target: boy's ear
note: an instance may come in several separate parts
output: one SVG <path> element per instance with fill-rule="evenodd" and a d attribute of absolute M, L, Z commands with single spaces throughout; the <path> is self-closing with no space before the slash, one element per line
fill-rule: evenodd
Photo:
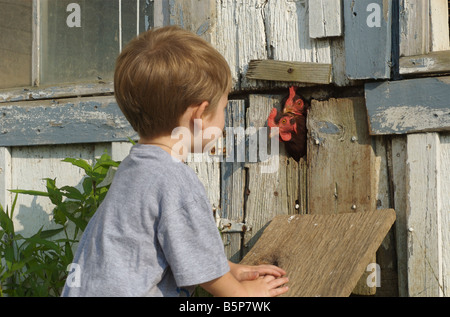
<path fill-rule="evenodd" d="M 209 105 L 209 102 L 205 101 L 200 104 L 201 105 L 195 106 L 193 113 L 192 114 L 192 119 L 202 119 L 203 115 L 205 111 Z"/>

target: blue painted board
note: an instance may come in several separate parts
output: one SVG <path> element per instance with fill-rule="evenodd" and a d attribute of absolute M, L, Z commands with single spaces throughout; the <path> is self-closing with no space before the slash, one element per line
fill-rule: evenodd
<path fill-rule="evenodd" d="M 431 77 L 427 78 L 413 79 L 389 82 L 373 83 L 366 83 L 365 88 L 366 104 L 370 126 L 370 134 L 375 135 L 400 134 L 419 132 L 450 131 L 450 77 Z"/>
<path fill-rule="evenodd" d="M 346 65 L 346 74 L 349 79 L 386 79 L 390 78 L 391 70 L 391 49 L 392 45 L 391 40 L 392 0 L 344 0 L 345 49 Z"/>
<path fill-rule="evenodd" d="M 21 146 L 42 145 L 109 142 L 120 141 L 127 141 L 129 137 L 134 139 L 137 135 L 123 115 L 113 97 L 94 97 L 90 98 L 78 98 L 53 101 L 49 100 L 0 104 L 0 146 Z"/>

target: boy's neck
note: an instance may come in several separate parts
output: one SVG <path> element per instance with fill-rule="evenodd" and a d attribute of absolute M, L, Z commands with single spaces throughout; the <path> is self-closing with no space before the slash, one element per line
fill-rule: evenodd
<path fill-rule="evenodd" d="M 141 144 L 154 145 L 159 147 L 171 155 L 171 156 L 176 158 L 181 161 L 185 162 L 188 153 L 185 147 L 181 147 L 177 145 L 176 149 L 175 146 L 180 141 L 174 139 L 170 136 L 160 136 L 162 137 L 151 138 L 147 138 L 141 137 L 138 143 Z"/>

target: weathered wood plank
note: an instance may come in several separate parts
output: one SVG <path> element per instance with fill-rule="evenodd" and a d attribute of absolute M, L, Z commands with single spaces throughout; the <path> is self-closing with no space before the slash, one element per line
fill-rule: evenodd
<path fill-rule="evenodd" d="M 442 276 L 443 296 L 449 297 L 450 291 L 450 216 L 450 164 L 447 163 L 450 162 L 450 134 L 440 134 L 440 155 L 441 165 L 440 163 L 441 182 L 440 186 L 441 208 L 442 250 Z"/>
<path fill-rule="evenodd" d="M 168 5 L 169 7 L 169 21 L 170 25 L 178 25 L 202 37 L 207 41 L 211 41 L 213 26 L 215 22 L 216 10 L 216 0 L 204 0 L 200 1 L 196 0 L 170 0 Z"/>
<path fill-rule="evenodd" d="M 12 173 L 10 189 L 27 189 L 41 191 L 46 191 L 46 183 L 45 178 L 49 178 L 56 179 L 57 186 L 75 186 L 82 191 L 82 180 L 85 175 L 83 170 L 68 163 L 60 161 L 68 157 L 73 158 L 82 158 L 92 163 L 95 157 L 95 152 L 104 152 L 95 145 L 61 145 L 59 146 L 21 147 L 13 147 L 11 151 L 11 159 Z M 18 201 L 18 209 L 15 214 L 14 218 L 16 230 L 26 237 L 36 233 L 43 225 L 45 230 L 55 228 L 51 215 L 54 206 L 48 198 L 24 195 L 20 195 Z"/>
<path fill-rule="evenodd" d="M 395 212 L 391 210 L 379 210 L 375 211 L 339 214 L 335 215 L 308 215 L 278 216 L 272 220 L 255 246 L 246 256 L 241 263 L 251 265 L 264 264 L 275 264 L 286 270 L 289 281 L 289 291 L 282 296 L 296 297 L 305 296 L 310 297 L 349 296 L 376 251 L 395 220 Z"/>
<path fill-rule="evenodd" d="M 347 99 L 331 99 L 327 101 L 319 101 L 313 100 L 308 116 L 308 199 L 309 206 L 308 212 L 312 214 L 353 212 L 358 211 L 370 211 L 376 209 L 376 194 L 374 168 L 374 153 L 367 127 L 366 113 L 363 98 L 351 98 Z"/>
<path fill-rule="evenodd" d="M 11 149 L 4 147 L 0 147 L 0 204 L 6 209 L 7 205 L 11 209 L 11 193 L 7 190 L 11 189 L 11 175 L 12 171 L 11 160 L 11 152 L 10 154 Z"/>
<path fill-rule="evenodd" d="M 417 0 L 400 0 L 400 56 L 408 56 L 426 54 L 430 52 L 430 28 L 429 1 Z"/>
<path fill-rule="evenodd" d="M 377 179 L 375 171 L 375 157 L 367 127 L 366 114 L 363 98 L 353 98 L 351 99 L 332 99 L 322 102 L 313 100 L 308 116 L 308 194 L 308 213 L 313 214 L 361 212 L 376 210 L 377 188 Z M 354 293 L 360 294 L 375 294 L 375 287 L 367 288 L 365 281 L 367 277 L 363 276 Z M 372 259 L 375 263 L 375 252 Z"/>
<path fill-rule="evenodd" d="M 408 265 L 408 286 L 409 296 L 442 296 L 444 292 L 442 270 L 442 234 L 448 235 L 448 228 L 442 228 L 441 190 L 440 155 L 440 142 L 438 133 L 428 133 L 424 134 L 410 134 L 407 138 L 407 182 L 408 186 L 407 205 L 408 251 L 407 255 Z"/>
<path fill-rule="evenodd" d="M 136 136 L 136 132 L 131 127 L 119 108 L 114 97 L 92 97 L 88 98 L 79 98 L 56 100 L 48 100 L 14 103 L 8 103 L 0 105 L 0 146 L 16 146 L 85 143 L 95 143 L 119 141 L 125 141 Z"/>
<path fill-rule="evenodd" d="M 250 79 L 292 82 L 312 83 L 319 84 L 329 84 L 331 81 L 332 64 L 329 64 L 298 62 L 292 62 L 268 60 L 254 60 L 250 62 L 246 77 Z"/>
<path fill-rule="evenodd" d="M 392 183 L 392 147 L 390 138 L 385 136 L 378 136 L 373 138 L 375 151 L 375 179 L 377 191 L 377 209 L 388 209 L 394 207 L 394 189 Z M 376 254 L 376 262 L 380 267 L 380 279 L 376 289 L 376 296 L 385 297 L 395 297 L 399 296 L 398 287 L 397 260 L 396 247 L 396 234 L 394 226 L 386 236 Z"/>
<path fill-rule="evenodd" d="M 341 36 L 342 34 L 342 17 L 341 0 L 316 0 L 314 1 L 309 1 L 309 33 L 311 38 L 319 38 Z"/>
<path fill-rule="evenodd" d="M 240 223 L 244 223 L 245 187 L 246 175 L 244 158 L 239 155 L 245 154 L 245 101 L 241 100 L 229 101 L 226 111 L 226 119 L 225 123 L 226 131 L 225 139 L 226 143 L 226 149 L 224 159 L 221 166 L 221 191 L 220 216 L 225 219 L 231 220 Z M 223 233 L 223 237 L 225 244 L 225 251 L 230 261 L 237 263 L 242 259 L 241 248 L 243 235 L 240 233 Z M 244 153 L 238 154 L 243 149 Z"/>
<path fill-rule="evenodd" d="M 404 57 L 400 58 L 400 74 L 404 75 L 413 74 L 429 74 L 450 73 L 450 50 L 445 51 L 433 52 L 423 55 L 412 56 Z"/>
<path fill-rule="evenodd" d="M 449 5 L 448 0 L 431 0 L 430 3 L 430 20 L 431 51 L 433 52 L 446 50 L 450 50 L 449 39 L 449 33 L 450 29 L 449 24 Z"/>
<path fill-rule="evenodd" d="M 66 97 L 95 95 L 104 94 L 113 94 L 114 90 L 112 81 L 107 83 L 90 83 L 88 84 L 82 83 L 67 85 L 44 87 L 32 87 L 24 88 L 4 89 L 0 90 L 0 104 L 21 101 L 27 101 L 62 98 Z"/>
<path fill-rule="evenodd" d="M 217 0 L 217 20 L 215 36 L 212 41 L 213 45 L 221 52 L 229 63 L 232 70 L 235 90 L 275 87 L 287 87 L 289 83 L 279 82 L 264 82 L 247 79 L 245 75 L 248 69 L 248 65 L 251 60 L 263 60 L 270 59 L 282 61 L 293 61 L 331 64 L 331 56 L 330 41 L 326 39 L 313 39 L 309 38 L 308 11 L 306 2 L 285 0 L 251 0 L 245 1 L 223 0 Z"/>
<path fill-rule="evenodd" d="M 250 95 L 250 105 L 247 111 L 247 127 L 249 135 L 249 156 L 258 159 L 251 159 L 246 162 L 249 195 L 247 196 L 245 222 L 253 228 L 246 233 L 244 239 L 245 252 L 253 246 L 261 234 L 263 229 L 274 216 L 281 214 L 293 214 L 299 212 L 295 207 L 296 202 L 299 198 L 299 174 L 298 163 L 287 157 L 283 144 L 273 147 L 274 140 L 268 142 L 267 118 L 273 106 L 280 109 L 280 100 L 285 96 L 255 95 Z"/>
<path fill-rule="evenodd" d="M 407 209 L 406 205 L 407 195 L 406 170 L 407 150 L 407 135 L 392 136 L 392 152 L 391 156 L 392 160 L 392 184 L 394 192 L 394 206 L 396 213 L 396 221 L 395 225 L 396 239 L 397 265 L 399 292 L 399 296 L 408 297 L 407 264 Z"/>
<path fill-rule="evenodd" d="M 390 78 L 391 68 L 391 6 L 392 2 L 385 0 L 344 0 L 345 42 L 346 66 L 346 73 L 349 78 L 354 79 L 383 79 Z"/>
<path fill-rule="evenodd" d="M 395 134 L 401 134 L 414 132 L 435 131 L 446 131 L 450 130 L 450 77 L 437 77 L 435 78 L 426 78 L 405 80 L 393 82 L 373 83 L 366 84 L 365 89 L 367 108 L 370 124 L 370 135 Z"/>

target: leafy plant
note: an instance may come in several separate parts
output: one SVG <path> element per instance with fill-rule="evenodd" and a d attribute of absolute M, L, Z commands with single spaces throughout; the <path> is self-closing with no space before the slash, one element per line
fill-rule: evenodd
<path fill-rule="evenodd" d="M 10 211 L 0 206 L 0 253 L 2 260 L 0 264 L 0 296 L 59 296 L 64 285 L 67 274 L 66 270 L 73 260 L 73 247 L 86 227 L 89 220 L 94 214 L 106 195 L 113 178 L 113 169 L 119 166 L 120 162 L 114 161 L 106 152 L 92 166 L 84 160 L 80 159 L 67 158 L 62 161 L 67 162 L 84 170 L 86 174 L 81 184 L 82 190 L 69 186 L 57 187 L 55 179 L 46 178 L 46 192 L 31 190 L 10 190 L 16 194 Z M 27 238 L 15 232 L 13 218 L 18 194 L 23 194 L 48 197 L 54 206 L 52 213 L 54 222 L 59 227 L 51 230 L 43 230 L 43 226 L 35 235 Z"/>

